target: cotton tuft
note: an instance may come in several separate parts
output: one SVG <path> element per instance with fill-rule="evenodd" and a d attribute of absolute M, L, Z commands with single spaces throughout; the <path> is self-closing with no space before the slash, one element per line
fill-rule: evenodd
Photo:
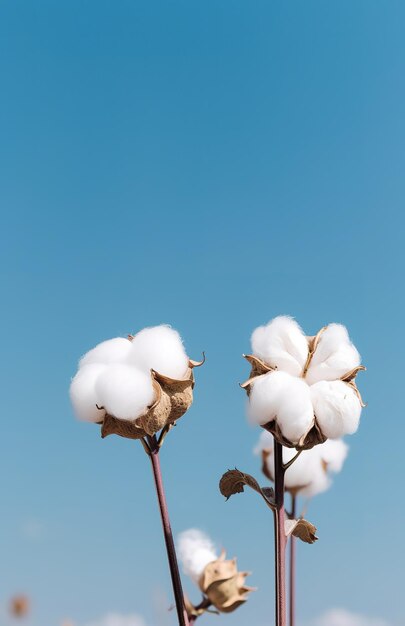
<path fill-rule="evenodd" d="M 106 370 L 106 366 L 101 364 L 92 363 L 84 366 L 79 370 L 73 379 L 70 386 L 70 397 L 75 414 L 81 421 L 98 422 L 102 421 L 105 415 L 105 410 L 98 410 L 97 403 L 100 407 L 99 398 L 96 389 L 96 383 L 100 375 Z"/>
<path fill-rule="evenodd" d="M 197 529 L 189 529 L 179 534 L 177 542 L 179 559 L 182 563 L 184 573 L 192 578 L 196 584 L 197 584 L 207 564 L 218 559 L 214 545 L 209 537 L 204 533 Z"/>
<path fill-rule="evenodd" d="M 311 396 L 315 413 L 319 426 L 326 437 L 336 439 L 347 434 L 353 434 L 357 430 L 359 423 L 361 411 L 361 405 L 355 391 L 345 383 L 339 380 L 333 381 L 322 381 L 315 384 L 311 387 Z"/>
<path fill-rule="evenodd" d="M 252 335 L 251 340 L 253 354 L 267 363 L 272 367 L 276 367 L 295 376 L 299 376 L 304 368 L 308 353 L 308 344 L 305 336 L 302 330 L 298 324 L 293 318 L 286 316 L 280 316 L 275 318 L 266 325 L 256 328 Z"/>
<path fill-rule="evenodd" d="M 313 411 L 309 387 L 303 380 L 292 376 L 285 372 L 275 371 L 259 377 L 253 382 L 250 395 L 249 414 L 252 422 L 263 425 L 277 418 L 278 423 L 285 437 L 289 438 L 292 442 L 297 443 L 303 434 L 310 428 L 313 421 Z"/>
<path fill-rule="evenodd" d="M 109 340 L 103 341 L 84 355 L 80 360 L 79 365 L 79 369 L 86 365 L 96 363 L 102 364 L 125 363 L 131 350 L 131 342 L 127 339 L 121 337 L 117 337 Z"/>
<path fill-rule="evenodd" d="M 108 414 L 126 420 L 133 420 L 144 414 L 149 406 L 153 404 L 155 397 L 151 377 L 137 369 L 128 365 L 116 364 L 105 368 L 96 381 L 96 392 L 100 402 Z"/>
<path fill-rule="evenodd" d="M 189 360 L 186 353 L 179 333 L 167 325 L 162 325 L 143 329 L 132 338 L 132 348 L 128 356 L 129 362 L 133 365 L 146 372 L 153 369 L 161 374 L 174 379 L 181 379 L 186 375 L 189 364 Z"/>
<path fill-rule="evenodd" d="M 310 385 L 323 380 L 336 380 L 348 372 L 361 364 L 361 358 L 357 350 L 350 340 L 346 327 L 340 324 L 329 324 L 321 336 L 318 345 L 314 354 L 306 377 Z"/>

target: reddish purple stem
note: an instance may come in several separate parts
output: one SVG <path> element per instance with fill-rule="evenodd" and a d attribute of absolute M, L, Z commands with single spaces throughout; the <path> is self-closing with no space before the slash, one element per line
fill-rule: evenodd
<path fill-rule="evenodd" d="M 156 436 L 148 437 L 148 441 L 150 449 L 150 455 L 162 522 L 164 536 L 173 588 L 178 618 L 179 626 L 190 626 L 184 602 L 184 598 L 175 549 L 163 483 L 159 457 L 159 445 L 158 447 Z"/>
<path fill-rule="evenodd" d="M 286 575 L 285 566 L 286 539 L 285 532 L 284 486 L 284 480 L 285 470 L 283 465 L 282 450 L 282 445 L 274 438 L 274 483 L 275 481 L 274 495 L 275 507 L 274 511 L 275 541 L 275 622 L 276 626 L 286 626 L 286 588 L 285 579 Z"/>
<path fill-rule="evenodd" d="M 290 537 L 290 557 L 289 580 L 289 626 L 295 626 L 295 608 L 296 574 L 296 539 L 292 534 Z M 292 519 L 295 519 L 296 513 L 296 496 L 292 494 L 291 499 L 291 515 Z"/>

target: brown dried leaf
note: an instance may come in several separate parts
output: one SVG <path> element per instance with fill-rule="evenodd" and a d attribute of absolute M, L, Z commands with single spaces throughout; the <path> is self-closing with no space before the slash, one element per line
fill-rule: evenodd
<path fill-rule="evenodd" d="M 234 470 L 228 470 L 221 478 L 219 484 L 219 488 L 222 495 L 228 500 L 230 496 L 244 491 L 244 484 L 255 490 L 256 492 L 261 493 L 261 488 L 255 479 L 250 474 L 246 474 L 235 468 Z"/>
<path fill-rule="evenodd" d="M 305 519 L 289 519 L 285 521 L 285 533 L 287 537 L 292 535 L 300 539 L 304 542 L 311 544 L 315 543 L 318 539 L 316 535 L 316 527 Z"/>

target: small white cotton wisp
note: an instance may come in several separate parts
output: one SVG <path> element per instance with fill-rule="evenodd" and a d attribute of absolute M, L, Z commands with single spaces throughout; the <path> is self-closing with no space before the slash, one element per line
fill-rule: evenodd
<path fill-rule="evenodd" d="M 195 583 L 197 584 L 207 564 L 214 561 L 218 558 L 213 542 L 207 535 L 198 529 L 190 529 L 183 532 L 178 536 L 177 545 L 179 558 L 182 563 L 184 573 L 192 578 Z"/>
<path fill-rule="evenodd" d="M 175 379 L 183 379 L 187 372 L 189 361 L 180 336 L 178 332 L 166 325 L 152 327 L 143 329 L 133 337 L 131 350 L 128 357 L 129 362 L 143 371 L 148 372 L 152 369 L 163 375 Z"/>
<path fill-rule="evenodd" d="M 96 382 L 96 392 L 102 405 L 109 415 L 126 420 L 132 420 L 144 414 L 153 403 L 155 399 L 155 395 L 150 374 L 146 374 L 135 368 L 128 365 L 115 364 L 106 367 Z"/>
<path fill-rule="evenodd" d="M 300 376 L 305 365 L 308 354 L 308 342 L 302 330 L 296 321 L 290 317 L 286 316 L 280 316 L 275 318 L 266 325 L 256 328 L 251 337 L 251 342 L 253 354 L 270 365 L 286 372 L 294 376 Z"/>
<path fill-rule="evenodd" d="M 105 414 L 105 410 L 99 410 L 96 405 L 101 406 L 100 399 L 96 390 L 96 383 L 99 377 L 106 369 L 106 365 L 96 364 L 93 363 L 85 366 L 80 369 L 72 380 L 70 387 L 70 397 L 73 408 L 76 415 L 81 421 L 96 422 L 101 422 L 104 418 Z"/>

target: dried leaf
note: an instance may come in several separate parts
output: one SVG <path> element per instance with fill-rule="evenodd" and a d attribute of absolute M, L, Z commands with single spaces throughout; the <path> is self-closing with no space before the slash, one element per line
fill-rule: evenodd
<path fill-rule="evenodd" d="M 250 486 L 253 489 L 259 493 L 261 493 L 260 487 L 256 480 L 250 475 L 246 474 L 235 468 L 234 470 L 229 470 L 224 474 L 220 480 L 219 487 L 221 494 L 228 500 L 230 496 L 244 491 L 244 485 Z"/>
<path fill-rule="evenodd" d="M 233 470 L 228 470 L 221 478 L 219 484 L 219 488 L 222 495 L 228 500 L 230 496 L 244 491 L 244 485 L 248 486 L 261 495 L 265 502 L 270 508 L 274 508 L 274 502 L 272 501 L 273 491 L 271 488 L 261 488 L 255 478 L 248 474 L 242 472 L 236 468 Z"/>
<path fill-rule="evenodd" d="M 305 519 L 289 519 L 285 521 L 285 533 L 287 537 L 292 535 L 300 539 L 304 542 L 311 544 L 318 540 L 318 538 L 316 535 L 316 527 Z"/>

